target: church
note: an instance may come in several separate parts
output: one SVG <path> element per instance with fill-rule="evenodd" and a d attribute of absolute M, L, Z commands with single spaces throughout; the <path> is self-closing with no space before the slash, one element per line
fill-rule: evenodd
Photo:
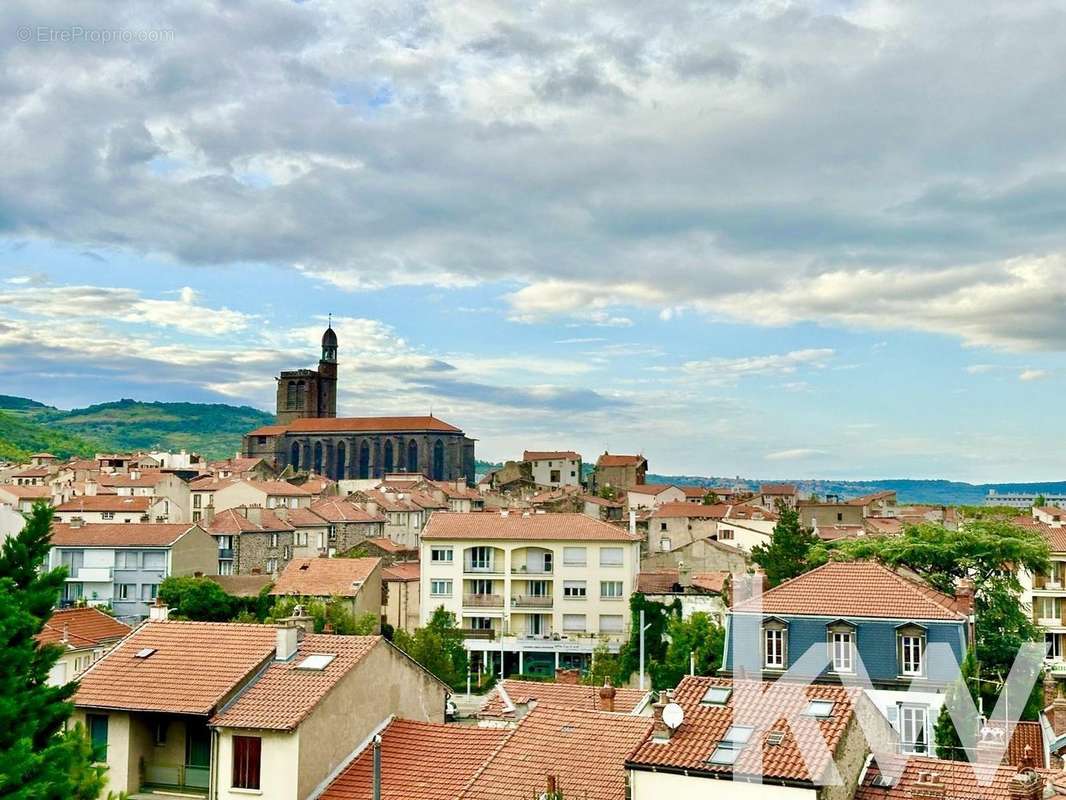
<path fill-rule="evenodd" d="M 387 474 L 403 472 L 422 475 L 437 480 L 474 480 L 474 440 L 466 436 L 462 430 L 433 416 L 337 417 L 338 347 L 337 336 L 331 326 L 323 333 L 318 369 L 283 370 L 277 379 L 276 423 L 253 430 L 243 437 L 244 456 L 271 460 L 280 472 L 289 466 L 295 471 L 310 471 L 336 480 L 382 478 Z"/>

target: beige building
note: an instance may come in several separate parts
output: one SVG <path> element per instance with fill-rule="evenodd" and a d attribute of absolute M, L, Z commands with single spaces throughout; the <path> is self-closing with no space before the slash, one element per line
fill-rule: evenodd
<path fill-rule="evenodd" d="M 532 451 L 526 450 L 523 454 L 523 461 L 531 465 L 532 475 L 534 483 L 539 486 L 546 486 L 555 488 L 563 486 L 581 486 L 582 459 L 580 455 L 573 451 Z"/>
<path fill-rule="evenodd" d="M 647 459 L 640 455 L 622 455 L 605 452 L 597 459 L 596 468 L 593 474 L 593 491 L 598 493 L 605 489 L 622 490 L 645 483 L 645 479 L 648 465 Z"/>
<path fill-rule="evenodd" d="M 382 580 L 384 595 L 384 621 L 395 629 L 402 630 L 412 633 L 420 625 L 420 562 L 398 562 L 382 568 Z"/>
<path fill-rule="evenodd" d="M 627 508 L 631 510 L 652 509 L 667 503 L 685 503 L 687 494 L 680 488 L 672 485 L 662 484 L 643 484 L 630 487 L 626 493 Z"/>
<path fill-rule="evenodd" d="M 1038 532 L 1047 543 L 1050 553 L 1051 568 L 1048 572 L 1034 575 L 1023 571 L 1018 575 L 1023 588 L 1021 601 L 1029 608 L 1033 621 L 1043 629 L 1047 648 L 1047 668 L 1060 681 L 1066 680 L 1066 513 L 1056 507 L 1032 508 L 1031 516 L 1015 518 L 1012 522 Z"/>
<path fill-rule="evenodd" d="M 47 486 L 20 486 L 8 484 L 0 484 L 0 504 L 23 513 L 29 513 L 35 503 L 42 501 L 51 503 L 53 499 L 53 490 Z"/>
<path fill-rule="evenodd" d="M 55 507 L 55 521 L 63 523 L 77 522 L 88 523 L 118 523 L 127 524 L 166 521 L 165 501 L 157 501 L 150 497 L 121 496 L 116 494 L 95 494 L 75 497 Z M 154 518 L 162 517 L 161 521 Z"/>
<path fill-rule="evenodd" d="M 130 633 L 130 627 L 94 607 L 76 607 L 55 610 L 42 630 L 35 638 L 39 645 L 56 645 L 62 649 L 62 653 L 50 672 L 48 681 L 51 685 L 60 686 L 76 679 L 119 641 Z"/>
<path fill-rule="evenodd" d="M 578 513 L 542 514 L 538 513 L 436 513 L 430 519 L 421 538 L 421 615 L 423 624 L 441 607 L 453 613 L 469 637 L 464 641 L 476 665 L 492 665 L 506 674 L 537 670 L 547 675 L 560 666 L 586 666 L 601 640 L 614 652 L 629 633 L 628 599 L 635 589 L 640 566 L 640 536 Z"/>
<path fill-rule="evenodd" d="M 273 509 L 277 507 L 304 508 L 310 507 L 314 498 L 313 492 L 301 486 L 297 486 L 283 481 L 260 481 L 243 479 L 220 486 L 213 494 L 214 513 L 239 506 L 259 506 L 264 508 Z"/>
<path fill-rule="evenodd" d="M 342 558 L 297 559 L 291 560 L 278 578 L 271 592 L 272 596 L 291 596 L 343 603 L 354 616 L 371 614 L 376 618 L 380 618 L 382 602 L 382 563 L 380 558 Z"/>
<path fill-rule="evenodd" d="M 140 628 L 86 672 L 76 695 L 74 721 L 84 723 L 108 772 L 105 792 L 150 792 L 225 800 L 290 800 L 306 798 L 345 764 L 348 756 L 394 715 L 414 720 L 443 721 L 447 688 L 383 638 L 303 634 L 298 628 L 247 624 L 153 621 Z"/>

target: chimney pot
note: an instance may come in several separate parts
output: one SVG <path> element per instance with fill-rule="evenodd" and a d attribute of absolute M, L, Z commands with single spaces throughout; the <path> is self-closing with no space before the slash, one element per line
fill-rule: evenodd
<path fill-rule="evenodd" d="M 611 682 L 609 677 L 605 677 L 604 684 L 599 690 L 600 706 L 600 711 L 615 712 L 615 701 L 616 691 Z"/>
<path fill-rule="evenodd" d="M 653 719 L 652 740 L 660 742 L 664 742 L 670 740 L 672 732 L 663 720 L 663 710 L 667 704 L 666 693 L 661 691 L 656 700 L 652 705 Z"/>

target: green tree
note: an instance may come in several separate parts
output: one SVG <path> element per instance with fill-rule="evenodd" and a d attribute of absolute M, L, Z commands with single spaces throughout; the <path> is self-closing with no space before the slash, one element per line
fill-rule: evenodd
<path fill-rule="evenodd" d="M 628 679 L 628 675 L 623 679 L 619 678 L 620 666 L 619 656 L 610 652 L 606 641 L 601 639 L 592 653 L 591 668 L 581 677 L 581 682 L 586 685 L 603 686 L 606 679 L 610 679 L 614 683 L 623 682 Z"/>
<path fill-rule="evenodd" d="M 276 623 L 281 620 L 294 615 L 297 606 L 301 606 L 305 614 L 314 620 L 314 629 L 317 634 L 323 632 L 328 623 L 335 635 L 369 635 L 377 633 L 380 623 L 379 617 L 371 613 L 354 615 L 349 606 L 342 598 L 332 598 L 329 602 L 316 598 L 285 596 L 277 598 L 272 608 L 266 617 L 267 622 Z"/>
<path fill-rule="evenodd" d="M 1035 499 L 1033 505 L 1036 507 L 1044 507 L 1046 504 L 1046 499 L 1044 495 L 1040 494 Z"/>
<path fill-rule="evenodd" d="M 960 667 L 960 675 L 957 681 L 948 688 L 945 702 L 934 726 L 934 745 L 937 759 L 964 761 L 968 760 L 962 744 L 962 739 L 953 722 L 947 707 L 959 692 L 968 692 L 976 705 L 978 696 L 976 677 L 977 669 L 975 656 L 972 649 L 967 652 Z M 969 733 L 975 736 L 977 722 L 975 718 L 972 722 L 974 729 Z"/>
<path fill-rule="evenodd" d="M 105 783 L 104 768 L 94 765 L 83 726 L 63 731 L 73 709 L 70 700 L 77 686 L 72 682 L 59 687 L 47 684 L 50 671 L 62 652 L 58 646 L 38 647 L 34 637 L 42 631 L 59 597 L 66 575 L 66 569 L 44 570 L 50 548 L 52 509 L 37 503 L 20 533 L 7 539 L 0 550 L 0 649 L 4 657 L 0 661 L 0 757 L 0 796 L 20 800 L 96 800 Z"/>
<path fill-rule="evenodd" d="M 171 610 L 171 614 L 177 619 L 220 622 L 232 620 L 241 610 L 238 603 L 218 583 L 202 577 L 180 577 L 172 576 L 167 578 L 159 585 L 158 596 Z"/>
<path fill-rule="evenodd" d="M 687 620 L 673 614 L 668 620 L 666 632 L 668 643 L 663 660 L 653 663 L 651 670 L 653 689 L 674 688 L 690 670 L 690 655 L 695 654 L 695 675 L 710 675 L 715 673 L 721 665 L 725 641 L 725 630 L 716 624 L 708 614 L 696 611 Z"/>
<path fill-rule="evenodd" d="M 412 658 L 445 683 L 456 688 L 464 685 L 469 661 L 463 642 L 462 632 L 457 625 L 455 615 L 438 606 L 426 626 L 416 629 L 413 635 L 399 629 L 395 631 L 393 642 Z"/>
<path fill-rule="evenodd" d="M 702 500 L 702 505 L 715 505 L 719 503 L 719 497 L 713 490 L 709 490 L 704 496 Z"/>
<path fill-rule="evenodd" d="M 645 616 L 645 625 L 649 626 L 645 634 L 645 671 L 650 674 L 651 663 L 664 661 L 667 646 L 666 631 L 671 616 L 680 616 L 681 610 L 680 602 L 676 600 L 670 605 L 648 600 L 642 593 L 635 593 L 630 598 L 631 625 L 629 639 L 621 646 L 618 658 L 619 664 L 617 679 L 619 683 L 626 683 L 632 674 L 639 671 L 640 637 L 640 613 L 643 609 Z"/>
<path fill-rule="evenodd" d="M 752 559 L 761 566 L 771 587 L 805 572 L 815 565 L 812 561 L 811 554 L 818 542 L 812 531 L 803 527 L 800 523 L 798 511 L 783 504 L 778 503 L 778 519 L 768 544 L 758 545 L 752 549 Z"/>

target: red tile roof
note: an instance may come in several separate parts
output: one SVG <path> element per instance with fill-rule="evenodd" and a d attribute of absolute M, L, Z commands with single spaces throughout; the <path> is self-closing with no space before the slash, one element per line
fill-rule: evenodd
<path fill-rule="evenodd" d="M 258 507 L 235 507 L 217 513 L 207 529 L 210 534 L 217 535 L 237 534 L 244 532 L 260 532 L 289 531 L 293 530 L 293 526 L 287 522 L 282 520 L 271 510 Z M 252 521 L 258 516 L 258 522 Z"/>
<path fill-rule="evenodd" d="M 374 537 L 366 539 L 366 543 L 374 546 L 385 552 L 392 554 L 397 554 L 407 552 L 412 549 L 399 544 L 386 537 Z"/>
<path fill-rule="evenodd" d="M 711 505 L 700 504 L 684 501 L 674 501 L 661 504 L 655 509 L 651 516 L 657 518 L 689 518 L 724 519 L 732 506 L 722 503 Z"/>
<path fill-rule="evenodd" d="M 327 525 L 327 521 L 310 509 L 301 507 L 295 508 L 291 508 L 283 511 L 285 521 L 295 527 L 321 527 Z"/>
<path fill-rule="evenodd" d="M 167 477 L 168 473 L 163 473 L 156 470 L 142 472 L 136 479 L 124 473 L 108 474 L 101 474 L 96 482 L 101 486 L 130 488 L 135 487 L 153 487 Z"/>
<path fill-rule="evenodd" d="M 420 576 L 420 562 L 399 562 L 382 569 L 382 580 L 388 582 L 403 582 L 418 581 Z"/>
<path fill-rule="evenodd" d="M 534 701 L 537 707 L 543 706 L 590 711 L 602 711 L 599 686 L 504 679 L 487 697 L 478 713 L 479 718 L 489 719 L 514 718 L 514 706 L 527 706 Z M 629 714 L 646 698 L 647 692 L 626 688 L 616 688 L 614 712 Z"/>
<path fill-rule="evenodd" d="M 691 576 L 691 585 L 695 588 L 703 590 L 708 592 L 720 594 L 724 592 L 730 578 L 730 573 L 727 571 L 714 571 L 710 572 L 694 573 Z"/>
<path fill-rule="evenodd" d="M 291 560 L 278 578 L 271 592 L 272 595 L 294 595 L 304 597 L 355 597 L 361 589 L 363 584 L 382 563 L 380 558 L 307 558 Z"/>
<path fill-rule="evenodd" d="M 460 800 L 510 800 L 537 796 L 545 790 L 546 775 L 555 774 L 562 795 L 585 800 L 619 800 L 626 796 L 625 759 L 649 733 L 652 723 L 648 717 L 560 708 L 539 705 L 520 721 L 460 796 Z"/>
<path fill-rule="evenodd" d="M 319 418 L 303 418 L 295 420 L 284 427 L 284 431 L 293 433 L 314 432 L 389 432 L 393 431 L 416 432 L 426 431 L 458 433 L 460 429 L 432 416 L 392 416 L 387 417 Z"/>
<path fill-rule="evenodd" d="M 310 634 L 302 640 L 294 657 L 284 662 L 274 661 L 249 688 L 242 692 L 234 703 L 212 718 L 211 724 L 224 727 L 291 730 L 297 727 L 314 708 L 317 703 L 376 646 L 388 646 L 380 636 L 342 636 L 326 634 Z M 307 656 L 319 654 L 335 656 L 323 669 L 305 669 L 300 666 Z"/>
<path fill-rule="evenodd" d="M 1002 760 L 1002 764 L 1017 767 L 1022 766 L 1026 753 L 1026 747 L 1030 748 L 1028 752 L 1033 761 L 1033 766 L 1041 769 L 1046 768 L 1043 730 L 1040 722 L 1032 721 L 1018 721 L 1015 725 Z M 982 735 L 986 729 L 990 731 L 1000 731 L 1000 743 L 1007 727 L 1000 721 L 988 720 L 982 730 Z"/>
<path fill-rule="evenodd" d="M 902 772 L 891 787 L 884 788 L 873 785 L 880 772 L 877 764 L 871 764 L 854 796 L 855 800 L 911 800 L 915 797 L 928 796 L 934 798 L 935 794 L 921 795 L 922 783 L 931 781 L 934 785 L 942 785 L 945 789 L 944 797 L 950 800 L 1011 800 L 1010 787 L 1019 770 L 1013 766 L 999 766 L 992 772 L 990 784 L 985 786 L 979 784 L 974 765 L 967 761 L 946 761 L 930 757 L 912 756 L 908 758 L 898 756 L 893 759 L 893 766 L 898 770 L 902 765 Z M 920 794 L 911 794 L 916 790 Z"/>
<path fill-rule="evenodd" d="M 121 496 L 113 494 L 99 494 L 95 495 L 75 497 L 56 507 L 57 512 L 77 512 L 82 511 L 95 512 L 100 511 L 129 512 L 147 512 L 153 498 L 142 496 Z"/>
<path fill-rule="evenodd" d="M 533 451 L 525 450 L 523 453 L 523 461 L 562 460 L 580 460 L 581 456 L 577 453 L 573 451 Z"/>
<path fill-rule="evenodd" d="M 732 610 L 774 614 L 859 617 L 928 620 L 965 620 L 954 598 L 935 591 L 924 584 L 904 577 L 877 562 L 830 562 L 770 589 L 760 596 L 736 604 Z"/>
<path fill-rule="evenodd" d="M 824 774 L 853 715 L 854 705 L 862 695 L 862 689 L 825 685 L 807 685 L 782 681 L 768 682 L 696 676 L 685 676 L 674 693 L 672 700 L 684 709 L 684 721 L 667 742 L 648 739 L 631 757 L 630 763 L 640 768 L 668 767 L 730 778 L 733 766 L 708 763 L 709 758 L 732 724 L 754 728 L 749 741 L 736 758 L 735 770 L 741 775 L 762 773 L 765 778 L 805 782 L 816 780 Z M 825 719 L 806 716 L 804 712 L 812 699 L 827 699 L 834 703 L 831 715 Z M 732 693 L 724 705 L 705 704 L 700 701 L 710 686 L 732 687 Z M 779 744 L 767 744 L 770 732 L 780 732 L 785 735 Z M 820 739 L 826 747 L 806 747 L 817 744 Z"/>
<path fill-rule="evenodd" d="M 776 495 L 791 496 L 796 495 L 797 489 L 794 484 L 764 484 L 760 486 L 759 494 L 764 495 Z"/>
<path fill-rule="evenodd" d="M 263 492 L 269 496 L 284 496 L 288 497 L 297 496 L 311 496 L 312 492 L 302 487 L 291 484 L 285 481 L 261 481 L 249 479 L 234 480 L 233 483 L 243 483 L 258 490 Z"/>
<path fill-rule="evenodd" d="M 76 649 L 93 647 L 120 639 L 130 633 L 130 627 L 96 608 L 85 607 L 56 610 L 35 639 L 40 644 L 61 644 L 65 642 L 70 648 Z"/>
<path fill-rule="evenodd" d="M 640 455 L 620 455 L 604 453 L 597 460 L 597 467 L 615 467 L 638 466 L 643 463 L 646 463 L 646 459 Z"/>
<path fill-rule="evenodd" d="M 46 485 L 32 486 L 21 486 L 10 484 L 0 485 L 0 490 L 8 493 L 12 496 L 22 499 L 39 499 L 50 498 L 52 495 L 52 488 Z"/>
<path fill-rule="evenodd" d="M 842 524 L 838 525 L 819 525 L 816 531 L 818 538 L 824 541 L 833 541 L 846 538 L 853 538 L 862 535 L 864 529 L 862 525 L 849 525 Z"/>
<path fill-rule="evenodd" d="M 268 425 L 266 426 L 262 426 L 247 433 L 246 436 L 273 436 L 282 434 L 287 431 L 287 425 Z"/>
<path fill-rule="evenodd" d="M 529 514 L 510 513 L 506 516 L 497 513 L 475 512 L 464 513 L 454 512 L 437 512 L 432 514 L 422 533 L 422 539 L 564 540 L 587 541 L 611 541 L 628 542 L 639 541 L 643 538 L 620 528 L 579 513 Z"/>
<path fill-rule="evenodd" d="M 14 478 L 46 477 L 52 473 L 48 467 L 40 466 L 42 467 L 31 467 L 11 475 Z"/>
<path fill-rule="evenodd" d="M 646 483 L 628 487 L 626 490 L 628 494 L 639 494 L 651 496 L 655 496 L 671 489 L 677 490 L 679 488 L 671 484 L 650 484 Z"/>
<path fill-rule="evenodd" d="M 1011 519 L 1014 524 L 1039 533 L 1047 543 L 1051 553 L 1066 553 L 1066 528 L 1056 528 L 1027 516 L 1022 516 Z"/>
<path fill-rule="evenodd" d="M 637 591 L 646 594 L 657 594 L 672 593 L 679 580 L 679 570 L 643 571 L 639 573 Z"/>
<path fill-rule="evenodd" d="M 167 547 L 174 543 L 189 531 L 199 526 L 188 523 L 112 523 L 84 524 L 77 526 L 61 523 L 52 523 L 52 545 L 60 547 L 133 547 L 137 546 L 152 547 Z"/>
<path fill-rule="evenodd" d="M 463 726 L 396 719 L 381 734 L 381 788 L 383 797 L 399 800 L 455 800 L 474 774 L 481 768 L 510 732 L 506 729 Z M 373 749 L 367 746 L 326 789 L 318 800 L 372 800 Z"/>
<path fill-rule="evenodd" d="M 204 715 L 211 714 L 219 703 L 275 654 L 276 629 L 268 625 L 169 621 L 145 623 L 83 675 L 73 701 L 77 706 Z M 136 653 L 152 650 L 148 657 L 138 658 Z"/>
<path fill-rule="evenodd" d="M 311 509 L 315 514 L 332 523 L 364 523 L 385 522 L 384 517 L 379 514 L 372 514 L 348 501 L 343 499 L 330 498 L 332 499 L 322 499 L 312 504 Z"/>

